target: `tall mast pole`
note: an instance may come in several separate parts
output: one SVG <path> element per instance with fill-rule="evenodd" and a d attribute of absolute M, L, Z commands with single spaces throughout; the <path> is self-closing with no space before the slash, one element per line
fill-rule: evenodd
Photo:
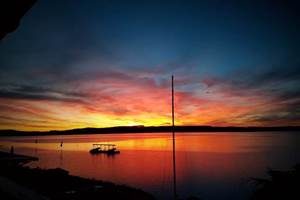
<path fill-rule="evenodd" d="M 172 74 L 172 133 L 173 149 L 173 178 L 174 200 L 178 199 L 177 198 L 176 183 L 176 167 L 175 146 L 175 133 L 174 116 L 174 77 Z"/>

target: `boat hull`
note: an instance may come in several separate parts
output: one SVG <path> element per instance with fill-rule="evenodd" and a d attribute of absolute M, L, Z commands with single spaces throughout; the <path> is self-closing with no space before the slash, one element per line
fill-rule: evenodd
<path fill-rule="evenodd" d="M 113 155 L 121 153 L 119 152 L 121 151 L 113 150 L 102 150 L 98 148 L 97 148 L 90 150 L 90 153 L 93 154 L 102 154 Z"/>

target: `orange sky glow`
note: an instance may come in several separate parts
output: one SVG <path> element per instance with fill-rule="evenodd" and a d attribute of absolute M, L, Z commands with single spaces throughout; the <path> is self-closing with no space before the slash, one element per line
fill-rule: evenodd
<path fill-rule="evenodd" d="M 0 116 L 2 116 L 0 123 L 0 129 L 34 130 L 61 130 L 77 128 L 92 127 L 132 126 L 137 125 L 151 126 L 170 125 L 171 119 L 171 99 L 170 80 L 166 80 L 165 84 L 157 85 L 152 79 L 128 80 L 119 80 L 108 78 L 95 81 L 87 81 L 80 84 L 77 88 L 78 91 L 84 91 L 85 96 L 70 100 L 34 99 L 14 99 L 4 98 L 0 99 Z M 229 91 L 221 90 L 217 90 L 208 86 L 200 87 L 198 91 L 188 92 L 179 88 L 186 83 L 178 82 L 177 87 L 175 79 L 175 121 L 176 125 L 201 125 L 224 126 L 267 126 L 278 125 L 272 122 L 256 120 L 256 117 L 276 109 L 280 108 L 282 103 L 271 102 L 268 98 L 258 94 L 244 95 L 238 95 Z M 295 125 L 299 121 L 280 120 L 280 125 Z M 284 116 L 285 113 L 278 113 Z"/>

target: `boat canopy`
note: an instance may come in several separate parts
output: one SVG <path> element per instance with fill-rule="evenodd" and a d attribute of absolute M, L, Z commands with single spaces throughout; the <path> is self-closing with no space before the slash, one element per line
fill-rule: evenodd
<path fill-rule="evenodd" d="M 97 143 L 99 144 L 93 144 L 93 147 L 114 147 L 117 145 L 113 144 L 109 144 L 101 143 L 103 144 Z"/>

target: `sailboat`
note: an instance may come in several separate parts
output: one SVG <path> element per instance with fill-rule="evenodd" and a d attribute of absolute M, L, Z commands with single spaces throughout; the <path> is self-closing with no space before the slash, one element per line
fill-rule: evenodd
<path fill-rule="evenodd" d="M 174 77 L 172 74 L 172 81 L 171 85 L 172 91 L 172 144 L 173 166 L 173 192 L 174 200 L 178 199 L 177 198 L 177 194 L 176 181 L 176 157 L 175 152 L 176 154 L 175 147 L 175 122 L 174 117 L 175 119 L 174 112 Z"/>

